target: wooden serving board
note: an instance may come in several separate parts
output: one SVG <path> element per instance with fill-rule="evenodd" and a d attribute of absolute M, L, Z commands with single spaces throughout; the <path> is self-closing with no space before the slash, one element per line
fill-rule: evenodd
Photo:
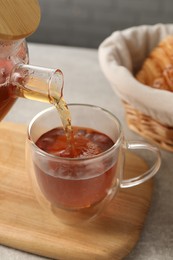
<path fill-rule="evenodd" d="M 7 246 L 55 259 L 70 260 L 87 260 L 91 259 L 98 260 L 104 260 L 121 259 L 128 255 L 139 239 L 150 204 L 152 189 L 152 180 L 133 188 L 121 190 L 105 212 L 99 219 L 85 226 L 78 227 L 66 226 L 50 215 L 41 209 L 33 194 L 25 168 L 25 149 L 26 127 L 27 126 L 4 122 L 0 122 L 0 127 L 0 243 Z M 140 158 L 134 154 L 128 153 L 126 163 L 126 176 L 130 177 L 134 176 L 147 169 L 146 163 Z"/>

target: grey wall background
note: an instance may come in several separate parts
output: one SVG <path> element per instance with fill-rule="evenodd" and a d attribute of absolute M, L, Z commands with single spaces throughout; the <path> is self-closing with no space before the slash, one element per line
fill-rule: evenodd
<path fill-rule="evenodd" d="M 40 0 L 42 16 L 40 25 L 37 31 L 33 35 L 28 38 L 28 41 L 71 46 L 87 47 L 92 48 L 97 48 L 102 41 L 115 30 L 121 30 L 133 26 L 144 24 L 169 23 L 173 23 L 173 0 Z"/>

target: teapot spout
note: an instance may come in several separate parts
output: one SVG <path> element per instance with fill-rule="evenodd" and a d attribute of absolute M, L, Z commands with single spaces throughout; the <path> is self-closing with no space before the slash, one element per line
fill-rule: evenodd
<path fill-rule="evenodd" d="M 58 103 L 62 96 L 63 91 L 64 79 L 62 71 L 58 69 L 51 69 L 35 66 L 23 64 L 16 64 L 13 69 L 10 76 L 10 81 L 13 86 L 13 96 L 18 97 L 22 97 L 28 99 L 39 101 L 43 102 Z"/>

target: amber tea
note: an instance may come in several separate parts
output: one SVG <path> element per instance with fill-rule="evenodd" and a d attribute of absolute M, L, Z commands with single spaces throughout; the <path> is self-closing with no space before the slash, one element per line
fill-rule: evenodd
<path fill-rule="evenodd" d="M 67 168 L 64 163 L 64 169 L 63 166 L 63 160 L 59 162 L 54 162 L 46 161 L 45 170 L 41 169 L 36 165 L 34 165 L 37 179 L 41 190 L 47 199 L 53 204 L 58 206 L 72 208 L 72 209 L 89 207 L 99 202 L 105 197 L 111 186 L 115 173 L 116 163 L 113 167 L 109 167 L 102 161 L 97 167 L 99 169 L 99 173 L 95 176 L 91 178 L 91 173 L 96 170 L 94 165 L 86 171 L 86 165 L 84 164 L 79 166 L 77 163 L 73 162 Z M 73 126 L 73 137 L 71 140 L 71 145 L 69 146 L 64 129 L 61 127 L 56 128 L 49 131 L 44 134 L 37 140 L 36 145 L 45 152 L 63 158 L 89 158 L 97 155 L 109 149 L 114 143 L 109 137 L 104 134 L 93 129 Z M 54 176 L 50 173 L 55 170 Z"/>

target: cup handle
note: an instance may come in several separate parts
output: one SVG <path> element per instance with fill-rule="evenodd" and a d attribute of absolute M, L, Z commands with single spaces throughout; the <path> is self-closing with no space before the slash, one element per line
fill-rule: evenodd
<path fill-rule="evenodd" d="M 159 150 L 157 147 L 147 143 L 143 142 L 137 143 L 139 142 L 132 141 L 134 142 L 128 142 L 126 148 L 130 150 L 137 150 L 141 149 L 144 150 L 148 150 L 152 152 L 155 156 L 155 159 L 152 166 L 145 172 L 142 174 L 136 177 L 124 180 L 121 180 L 120 187 L 123 188 L 127 188 L 135 186 L 140 184 L 148 180 L 155 175 L 158 170 L 159 170 L 161 163 L 161 155 Z"/>

